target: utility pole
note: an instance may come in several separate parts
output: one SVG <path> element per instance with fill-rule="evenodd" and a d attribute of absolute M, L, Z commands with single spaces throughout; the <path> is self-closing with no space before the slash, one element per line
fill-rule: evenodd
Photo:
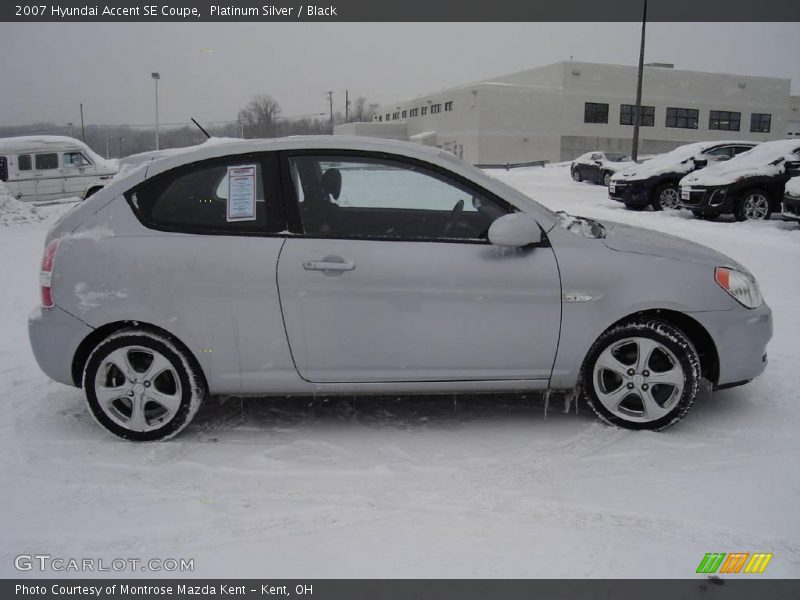
<path fill-rule="evenodd" d="M 109 137 L 110 135 L 107 129 L 106 134 L 106 159 L 110 158 L 109 157 Z"/>
<path fill-rule="evenodd" d="M 243 139 L 244 139 L 244 123 L 242 119 L 238 119 L 238 120 L 240 127 L 241 135 L 240 133 L 240 138 Z"/>
<path fill-rule="evenodd" d="M 119 155 L 121 159 L 123 156 L 123 143 L 125 139 L 123 136 L 120 136 L 119 139 Z"/>
<path fill-rule="evenodd" d="M 644 4 L 643 9 L 640 50 L 638 68 L 638 76 L 636 96 L 636 102 L 634 110 L 634 126 L 631 157 L 635 162 L 638 158 L 639 134 L 641 115 L 641 104 L 644 56 L 645 48 L 645 37 L 647 14 L 647 0 L 643 0 Z"/>
<path fill-rule="evenodd" d="M 329 91 L 327 92 L 326 92 L 329 98 L 330 118 L 331 133 L 333 133 L 333 91 Z"/>
<path fill-rule="evenodd" d="M 81 126 L 82 135 L 82 139 L 85 144 L 86 140 L 84 122 L 83 103 L 80 103 Z"/>
<path fill-rule="evenodd" d="M 345 122 L 349 122 L 349 108 L 350 104 L 349 97 L 349 90 L 345 90 Z"/>
<path fill-rule="evenodd" d="M 74 123 L 70 122 L 68 124 L 69 137 L 72 137 L 73 135 L 73 124 Z"/>

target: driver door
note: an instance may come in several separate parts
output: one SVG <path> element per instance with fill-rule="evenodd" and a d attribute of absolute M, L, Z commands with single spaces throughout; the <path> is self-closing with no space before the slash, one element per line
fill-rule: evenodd
<path fill-rule="evenodd" d="M 303 155 L 284 156 L 285 179 L 293 181 L 292 198 L 302 219 L 302 233 L 287 238 L 278 263 L 279 292 L 289 344 L 300 376 L 311 382 L 381 382 L 549 379 L 558 340 L 561 312 L 560 280 L 553 252 L 548 245 L 511 251 L 490 245 L 485 234 L 494 219 L 515 209 L 506 203 L 441 170 L 416 162 L 369 155 Z"/>

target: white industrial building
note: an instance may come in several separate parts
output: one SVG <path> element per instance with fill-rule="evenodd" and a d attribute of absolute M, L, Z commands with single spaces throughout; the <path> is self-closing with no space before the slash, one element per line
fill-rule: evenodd
<path fill-rule="evenodd" d="M 474 164 L 496 164 L 568 160 L 590 150 L 630 151 L 637 75 L 637 67 L 564 61 L 381 106 L 372 122 L 337 125 L 335 133 L 409 140 L 444 148 Z M 688 142 L 719 139 L 770 140 L 800 135 L 800 97 L 790 95 L 790 79 L 677 70 L 666 64 L 652 64 L 644 67 L 640 153 L 661 153 Z"/>

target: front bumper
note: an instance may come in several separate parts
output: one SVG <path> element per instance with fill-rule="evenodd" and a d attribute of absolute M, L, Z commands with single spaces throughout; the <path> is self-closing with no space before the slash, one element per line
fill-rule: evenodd
<path fill-rule="evenodd" d="M 680 206 L 697 212 L 717 214 L 729 211 L 730 198 L 726 187 L 701 187 L 681 186 L 679 200 Z"/>
<path fill-rule="evenodd" d="M 800 197 L 785 195 L 782 204 L 782 215 L 787 218 L 796 220 L 800 220 Z"/>
<path fill-rule="evenodd" d="M 72 362 L 79 345 L 94 329 L 57 306 L 49 309 L 35 308 L 28 317 L 29 338 L 35 359 L 44 373 L 49 377 L 57 382 L 72 386 L 76 385 L 72 377 Z"/>
<path fill-rule="evenodd" d="M 715 343 L 719 360 L 719 371 L 715 388 L 729 387 L 752 380 L 763 372 L 767 364 L 766 346 L 771 338 L 773 330 L 771 308 L 765 303 L 755 309 L 748 309 L 744 307 L 738 307 L 731 310 L 688 313 L 707 330 Z"/>
<path fill-rule="evenodd" d="M 650 196 L 651 188 L 643 182 L 612 181 L 608 188 L 608 195 L 610 199 L 630 205 L 635 206 L 647 206 L 650 202 Z"/>

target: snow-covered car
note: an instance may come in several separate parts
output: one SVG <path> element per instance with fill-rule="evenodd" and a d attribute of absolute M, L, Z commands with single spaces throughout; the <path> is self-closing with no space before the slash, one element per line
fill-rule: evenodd
<path fill-rule="evenodd" d="M 41 304 L 29 317 L 29 335 L 36 361 L 52 380 L 83 388 L 91 413 L 106 430 L 125 439 L 142 441 L 169 438 L 188 424 L 207 394 L 248 395 L 375 394 L 513 392 L 560 390 L 581 395 L 604 421 L 630 429 L 664 429 L 689 412 L 703 377 L 716 389 L 744 384 L 764 371 L 772 316 L 751 273 L 732 259 L 689 241 L 647 230 L 554 213 L 523 194 L 444 151 L 407 142 L 328 136 L 242 141 L 203 146 L 150 162 L 123 173 L 108 186 L 65 215 L 48 233 L 40 274 Z"/>
<path fill-rule="evenodd" d="M 689 173 L 715 163 L 728 160 L 737 155 L 752 149 L 757 143 L 742 141 L 696 142 L 681 146 L 665 154 L 656 156 L 642 164 L 631 167 L 613 175 L 608 187 L 609 198 L 624 203 L 628 209 L 640 210 L 650 206 L 655 210 L 672 209 L 679 208 L 679 191 L 678 186 L 680 179 Z"/>
<path fill-rule="evenodd" d="M 85 143 L 71 137 L 38 135 L 4 138 L 0 139 L 0 178 L 15 198 L 26 201 L 43 201 L 75 196 L 82 198 L 89 197 L 109 182 L 118 171 L 117 162 L 104 159 L 92 151 Z"/>
<path fill-rule="evenodd" d="M 785 187 L 782 209 L 782 213 L 784 217 L 795 220 L 800 220 L 800 175 L 789 180 Z"/>
<path fill-rule="evenodd" d="M 690 209 L 698 217 L 713 218 L 721 214 L 733 214 L 739 221 L 768 219 L 773 211 L 779 211 L 785 185 L 792 176 L 800 174 L 800 140 L 789 139 L 763 143 L 723 164 L 715 165 L 684 177 L 680 182 L 681 206 Z"/>
<path fill-rule="evenodd" d="M 597 151 L 583 154 L 574 160 L 571 164 L 570 172 L 573 180 L 577 182 L 587 181 L 608 186 L 612 175 L 617 172 L 635 165 L 631 158 L 621 152 L 607 152 Z"/>

